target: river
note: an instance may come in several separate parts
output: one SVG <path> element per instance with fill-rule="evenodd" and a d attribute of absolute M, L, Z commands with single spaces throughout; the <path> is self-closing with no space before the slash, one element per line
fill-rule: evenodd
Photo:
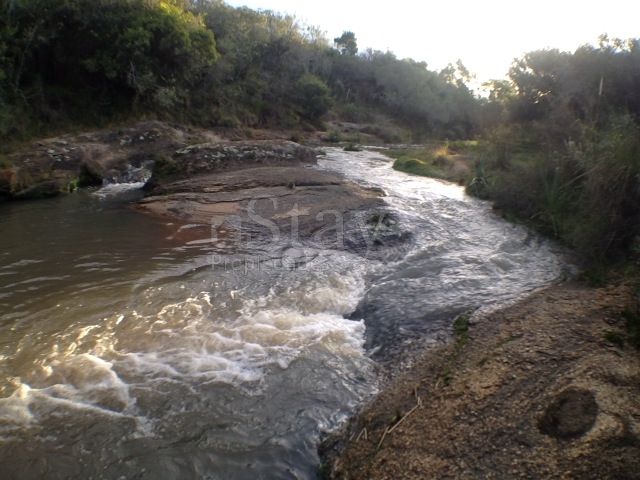
<path fill-rule="evenodd" d="M 230 268 L 221 258 L 237 259 L 238 253 L 215 248 L 206 238 L 184 242 L 171 234 L 166 222 L 142 215 L 130 206 L 141 194 L 137 185 L 111 185 L 99 190 L 84 190 L 62 198 L 0 205 L 0 476 L 9 479 L 131 479 L 315 479 L 319 460 L 316 450 L 322 433 L 335 428 L 378 389 L 380 364 L 392 365 L 401 353 L 446 339 L 455 313 L 504 304 L 556 279 L 566 266 L 556 247 L 497 217 L 486 203 L 470 198 L 457 186 L 393 171 L 390 160 L 374 151 L 350 152 L 329 148 L 317 168 L 337 171 L 363 185 L 385 190 L 388 210 L 409 234 L 412 241 L 389 256 L 368 256 L 344 250 L 317 251 L 296 268 L 275 261 L 255 268 Z"/>

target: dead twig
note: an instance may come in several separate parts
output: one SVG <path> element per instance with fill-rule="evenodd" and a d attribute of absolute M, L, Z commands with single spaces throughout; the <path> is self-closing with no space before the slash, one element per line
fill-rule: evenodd
<path fill-rule="evenodd" d="M 380 448 L 385 438 L 389 431 L 389 428 L 387 427 L 380 440 L 377 446 L 377 449 L 381 449 Z"/>
<path fill-rule="evenodd" d="M 388 433 L 390 433 L 394 430 L 407 418 L 421 406 L 421 404 L 419 403 L 416 405 L 406 414 L 390 429 L 389 429 Z"/>
<path fill-rule="evenodd" d="M 391 433 L 413 413 L 420 407 L 423 405 L 421 398 L 417 394 L 417 388 L 415 392 L 417 397 L 417 404 L 408 412 L 396 423 L 391 427 L 387 427 L 380 440 L 376 449 L 380 448 L 386 436 Z"/>

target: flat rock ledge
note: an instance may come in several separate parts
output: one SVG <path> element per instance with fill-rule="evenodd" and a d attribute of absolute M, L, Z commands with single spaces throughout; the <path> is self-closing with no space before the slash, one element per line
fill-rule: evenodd
<path fill-rule="evenodd" d="M 409 236 L 399 231 L 379 191 L 366 189 L 347 181 L 340 174 L 318 170 L 315 150 L 287 141 L 243 141 L 196 145 L 177 150 L 172 155 L 156 161 L 152 176 L 147 185 L 148 195 L 138 203 L 138 208 L 149 213 L 171 219 L 175 224 L 175 235 L 182 235 L 185 241 L 201 238 L 209 232 L 214 242 L 224 237 L 228 243 L 235 242 L 239 243 L 260 239 L 268 241 L 277 236 L 283 247 L 310 245 L 317 247 L 372 253 L 407 243 Z M 191 226 L 186 232 L 184 225 Z"/>

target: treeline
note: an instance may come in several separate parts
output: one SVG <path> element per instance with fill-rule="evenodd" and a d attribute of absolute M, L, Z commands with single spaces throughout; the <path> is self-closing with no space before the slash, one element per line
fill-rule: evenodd
<path fill-rule="evenodd" d="M 638 261 L 640 252 L 640 40 L 611 39 L 602 35 L 597 46 L 585 45 L 571 53 L 554 50 L 533 51 L 514 61 L 509 72 L 509 80 L 489 82 L 489 100 L 485 107 L 486 119 L 496 119 L 483 133 L 488 145 L 477 161 L 475 176 L 469 188 L 470 192 L 492 199 L 507 215 L 512 215 L 574 247 L 592 262 L 599 263 L 615 260 L 630 254 Z"/>
<path fill-rule="evenodd" d="M 391 52 L 358 52 L 356 36 L 348 31 L 333 43 L 317 28 L 302 24 L 291 16 L 232 7 L 219 0 L 0 0 L 0 135 L 9 138 L 23 138 L 67 126 L 87 126 L 148 116 L 210 126 L 317 128 L 328 111 L 333 108 L 356 121 L 378 110 L 409 126 L 419 135 L 458 137 L 472 135 L 478 104 L 460 76 L 466 73 L 462 65 L 437 73 L 428 70 L 426 64 L 396 58 Z"/>

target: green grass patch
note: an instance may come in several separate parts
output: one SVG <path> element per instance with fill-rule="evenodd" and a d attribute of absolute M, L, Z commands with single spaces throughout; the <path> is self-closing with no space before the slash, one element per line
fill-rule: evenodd
<path fill-rule="evenodd" d="M 409 157 L 400 157 L 394 163 L 393 168 L 400 171 L 411 174 L 443 179 L 446 177 L 444 171 L 439 167 L 418 159 Z"/>
<path fill-rule="evenodd" d="M 356 144 L 350 143 L 349 143 L 344 147 L 344 151 L 355 152 L 363 151 L 362 150 L 362 148 Z"/>
<path fill-rule="evenodd" d="M 472 311 L 468 311 L 457 315 L 452 322 L 453 344 L 452 350 L 448 350 L 447 356 L 449 357 L 447 361 L 443 366 L 440 374 L 436 378 L 436 389 L 438 384 L 449 385 L 455 376 L 455 367 L 461 357 L 463 347 L 465 346 L 469 339 L 469 331 L 471 324 Z M 482 364 L 486 363 L 490 359 L 488 358 L 481 360 Z"/>
<path fill-rule="evenodd" d="M 412 174 L 436 178 L 458 183 L 464 185 L 471 181 L 471 166 L 475 161 L 482 146 L 481 142 L 470 140 L 464 141 L 460 140 L 453 142 L 439 142 L 428 145 L 389 149 L 384 153 L 394 159 L 394 169 Z"/>
<path fill-rule="evenodd" d="M 468 340 L 468 335 L 470 324 L 471 312 L 466 312 L 456 316 L 453 322 L 453 331 L 456 347 L 457 352 L 465 345 Z"/>
<path fill-rule="evenodd" d="M 77 178 L 73 178 L 75 179 L 70 180 L 66 187 L 66 192 L 64 193 L 71 193 L 75 191 L 79 186 L 79 179 Z"/>

